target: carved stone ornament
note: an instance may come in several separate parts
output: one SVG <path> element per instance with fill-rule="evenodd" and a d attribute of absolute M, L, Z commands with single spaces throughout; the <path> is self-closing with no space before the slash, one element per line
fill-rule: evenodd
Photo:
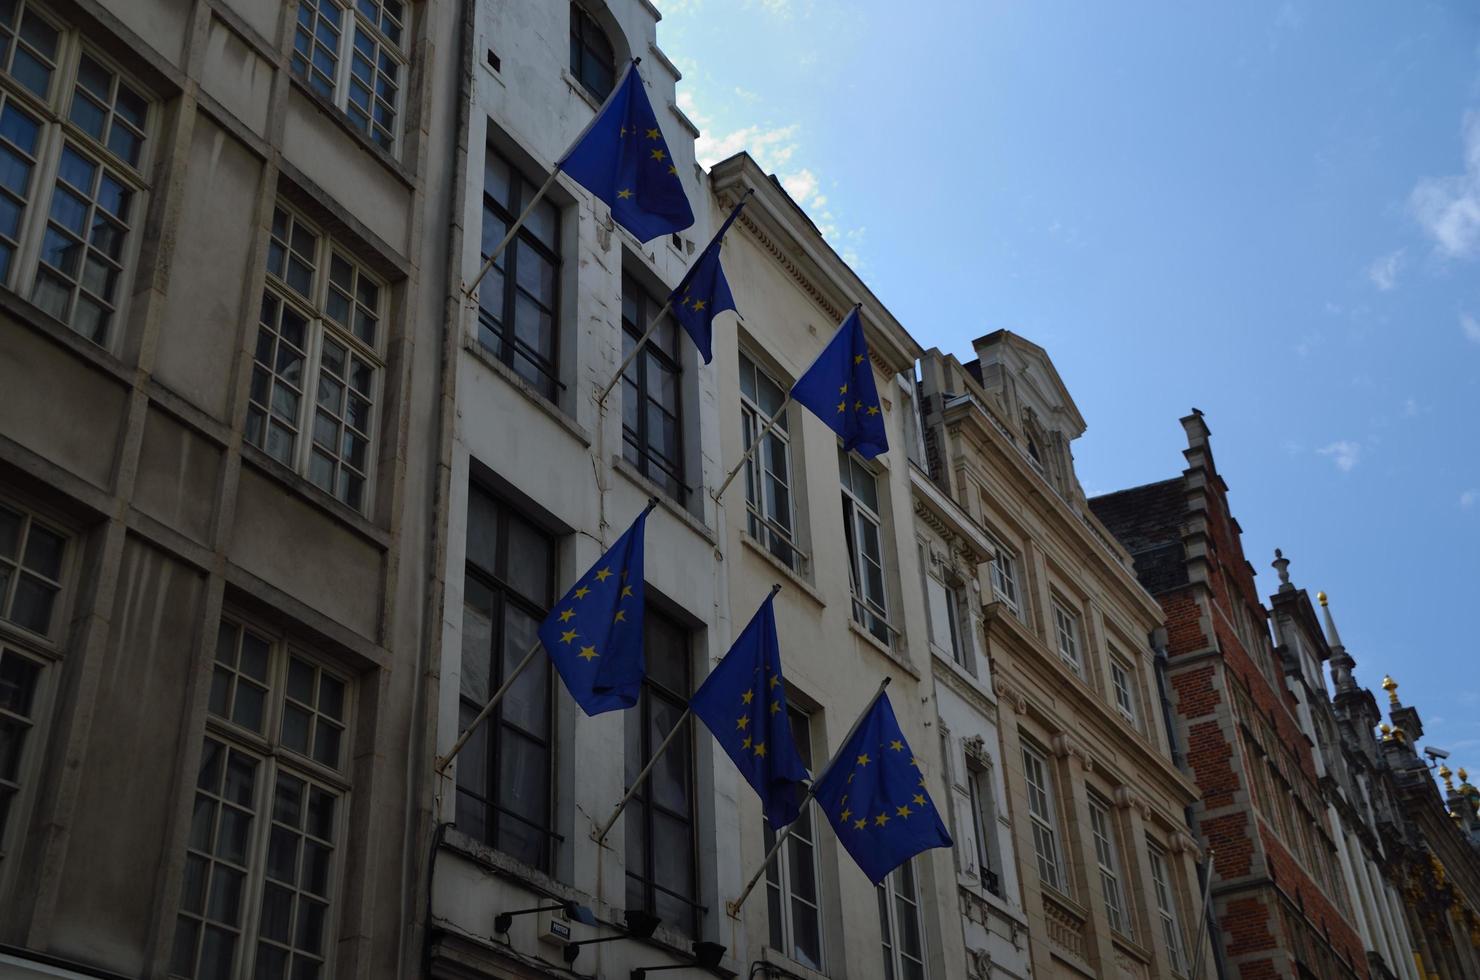
<path fill-rule="evenodd" d="M 990 951 L 986 949 L 968 948 L 968 965 L 970 975 L 981 980 L 990 980 L 992 973 L 992 957 Z"/>

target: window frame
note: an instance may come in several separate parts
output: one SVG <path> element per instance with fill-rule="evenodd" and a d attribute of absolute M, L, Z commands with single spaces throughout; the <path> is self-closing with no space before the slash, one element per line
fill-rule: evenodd
<path fill-rule="evenodd" d="M 1088 809 L 1099 879 L 1101 897 L 1112 931 L 1127 938 L 1134 938 L 1132 916 L 1123 882 L 1114 820 L 1110 805 L 1092 793 L 1088 797 Z"/>
<path fill-rule="evenodd" d="M 43 750 L 46 732 L 44 724 L 50 712 L 50 683 L 54 672 L 50 669 L 57 661 L 0 634 L 0 681 L 4 678 L 4 669 L 11 659 L 22 661 L 34 671 L 24 712 L 0 702 L 0 733 L 8 729 L 14 747 L 13 776 L 7 776 L 4 769 L 0 767 L 0 882 L 4 879 L 4 859 L 8 852 L 7 842 L 12 826 L 22 826 L 36 785 L 33 769 Z M 6 760 L 0 756 L 0 766 Z"/>
<path fill-rule="evenodd" d="M 1162 940 L 1165 945 L 1169 965 L 1173 973 L 1184 977 L 1188 973 L 1187 951 L 1184 946 L 1175 886 L 1167 871 L 1167 852 L 1154 842 L 1147 839 L 1148 857 Z"/>
<path fill-rule="evenodd" d="M 568 67 L 571 75 L 581 86 L 589 96 L 599 104 L 604 103 L 616 85 L 617 75 L 617 53 L 615 45 L 593 13 L 576 1 L 570 3 L 570 28 L 569 33 L 571 62 Z M 604 52 L 594 51 L 591 42 L 592 33 L 605 45 L 610 62 L 601 62 L 599 66 L 607 69 L 610 79 L 602 92 L 602 86 L 588 79 L 586 69 L 587 57 L 599 58 Z"/>
<path fill-rule="evenodd" d="M 454 820 L 460 832 L 547 874 L 554 866 L 556 851 L 566 838 L 557 831 L 557 696 L 553 664 L 545 657 L 534 669 L 543 671 L 545 724 L 542 736 L 505 720 L 504 703 L 498 704 L 469 740 L 478 739 L 485 763 L 482 775 L 485 787 L 494 787 L 492 799 L 464 788 L 462 778 L 476 756 L 465 754 L 454 779 Z M 475 494 L 485 497 L 493 507 L 495 545 L 494 568 L 487 568 L 474 559 L 471 540 L 465 550 L 464 577 L 491 593 L 490 640 L 499 646 L 484 651 L 490 660 L 487 683 L 490 693 L 506 680 L 505 667 L 508 606 L 527 616 L 536 626 L 545 619 L 556 600 L 557 545 L 554 538 L 501 496 L 471 482 L 468 495 L 469 538 L 473 530 L 472 503 Z M 547 826 L 541 827 L 505 803 L 502 766 L 510 738 L 534 743 L 547 754 L 544 777 Z M 543 606 L 522 591 L 508 574 L 514 540 L 509 527 L 515 519 L 540 536 L 546 547 L 546 577 Z M 545 842 L 538 860 L 529 863 L 502 844 L 501 837 L 504 818 L 543 835 Z M 456 822 L 456 816 L 466 796 L 484 809 L 482 834 Z M 459 729 L 465 727 L 464 712 L 475 718 L 487 702 L 468 698 L 459 682 Z M 465 625 L 462 652 L 468 653 Z M 468 606 L 466 585 L 464 589 L 464 617 Z M 469 670 L 462 669 L 459 677 L 467 678 Z"/>
<path fill-rule="evenodd" d="M 1112 650 L 1109 660 L 1109 673 L 1114 704 L 1124 719 L 1134 727 L 1139 727 L 1139 714 L 1136 693 L 1136 668 L 1128 661 Z"/>
<path fill-rule="evenodd" d="M 911 858 L 887 875 L 885 880 L 876 885 L 885 980 L 929 980 L 928 945 L 926 940 L 920 882 L 915 859 Z M 919 948 L 915 956 L 901 949 L 901 905 L 912 907 Z M 905 958 L 918 966 L 918 973 L 912 978 L 905 970 Z"/>
<path fill-rule="evenodd" d="M 802 574 L 810 557 L 799 545 L 797 488 L 794 484 L 796 473 L 791 434 L 789 430 L 789 406 L 782 402 L 779 414 L 773 415 L 746 393 L 744 375 L 749 370 L 758 397 L 762 379 L 780 392 L 784 399 L 786 390 L 757 359 L 742 349 L 739 354 L 742 448 L 746 453 L 742 474 L 745 486 L 746 532 L 761 548 L 798 574 Z M 762 480 L 774 480 L 786 489 L 785 526 L 780 524 L 761 486 Z M 767 442 L 754 453 L 748 453 L 759 433 L 774 417 L 777 421 L 766 435 Z M 777 445 L 786 470 L 785 480 L 776 479 L 774 465 L 757 457 L 775 461 Z"/>
<path fill-rule="evenodd" d="M 859 474 L 872 483 L 876 502 L 880 497 L 878 473 L 854 454 L 843 450 L 839 443 L 838 451 L 844 532 L 849 562 L 850 605 L 853 621 L 882 643 L 889 645 L 894 632 L 889 616 L 889 595 L 886 559 L 886 542 L 882 517 L 878 512 L 883 507 L 871 507 L 855 488 L 855 481 Z M 881 596 L 867 596 L 868 564 L 873 564 L 860 545 L 869 529 L 873 532 L 877 553 L 878 584 Z"/>
<path fill-rule="evenodd" d="M 1069 666 L 1077 676 L 1084 678 L 1083 633 L 1083 622 L 1081 617 L 1069 608 L 1068 604 L 1055 594 L 1050 602 L 1055 639 L 1055 647 L 1061 660 Z"/>
<path fill-rule="evenodd" d="M 0 57 L 8 66 L 0 71 L 0 113 L 17 112 L 34 125 L 34 140 L 29 151 L 6 138 L 5 143 L 25 159 L 24 195 L 6 188 L 4 198 L 18 202 L 15 236 L 5 236 L 3 247 L 9 250 L 0 284 L 104 351 L 116 351 L 129 314 L 142 236 L 150 206 L 152 168 L 161 116 L 159 95 L 94 44 L 82 30 L 50 8 L 29 0 L 15 4 L 16 20 L 4 27 L 11 36 Z M 64 153 L 68 149 L 93 169 L 86 192 L 69 183 L 69 195 L 83 204 L 83 232 L 61 220 L 59 236 L 72 242 L 66 250 L 73 253 L 70 272 L 45 260 L 45 240 L 53 224 Z M 44 93 L 38 93 L 10 71 L 23 40 L 30 59 L 40 52 L 18 27 L 31 15 L 55 34 Z M 84 58 L 109 75 L 107 106 L 99 106 L 99 95 L 80 80 Z M 74 318 L 85 293 L 95 308 L 107 310 L 107 323 L 89 333 Z M 105 176 L 128 195 L 123 217 L 103 206 L 100 188 Z M 47 305 L 39 291 L 43 275 L 65 285 L 66 295 L 61 315 Z M 72 117 L 78 101 L 90 102 L 100 116 L 103 135 L 93 135 Z M 112 133 L 119 126 L 137 138 L 138 161 L 130 161 L 110 145 Z M 94 240 L 99 221 L 124 229 L 116 257 Z M 87 283 L 88 264 L 95 253 L 104 277 L 112 265 L 112 298 Z M 118 110 L 121 88 L 141 104 L 145 118 L 140 126 Z"/>
<path fill-rule="evenodd" d="M 309 835 L 306 816 L 294 847 L 295 881 L 272 877 L 270 850 L 275 828 L 281 827 L 275 796 L 283 776 L 301 783 L 305 808 L 314 789 L 331 796 L 335 809 L 328 839 L 331 867 L 325 877 L 324 894 L 313 894 L 326 908 L 320 931 L 321 954 L 314 956 L 323 975 L 333 975 L 337 946 L 336 937 L 351 856 L 347 833 L 353 798 L 353 772 L 358 681 L 353 672 L 306 648 L 294 638 L 229 609 L 220 618 L 212 663 L 213 691 L 223 637 L 228 629 L 235 631 L 233 663 L 239 663 L 248 633 L 265 645 L 267 680 L 260 731 L 208 709 L 202 727 L 201 771 L 186 787 L 191 813 L 184 849 L 184 878 L 169 937 L 168 977 L 198 976 L 207 925 L 223 925 L 236 935 L 229 974 L 236 979 L 253 975 L 263 944 L 288 947 L 290 958 L 296 955 L 297 923 L 289 928 L 290 940 L 277 940 L 263 935 L 265 898 L 269 886 L 291 891 L 298 910 L 303 889 L 296 880 L 299 847 Z M 289 698 L 290 674 L 294 660 L 312 669 L 316 703 L 322 697 L 321 677 L 331 677 L 341 685 L 337 767 L 327 764 L 284 743 L 283 723 Z M 228 799 L 226 787 L 207 792 L 199 782 L 209 761 L 206 746 L 213 742 L 219 747 L 223 781 L 229 778 L 229 758 L 244 756 L 253 761 L 250 804 Z M 217 866 L 223 864 L 240 876 L 239 919 L 235 927 L 210 918 L 215 893 L 210 890 Z M 221 815 L 228 805 L 238 811 L 250 807 L 240 860 L 220 854 Z M 205 847 L 198 847 L 194 840 L 201 793 L 216 798 Z M 197 919 L 190 973 L 177 971 L 184 919 Z M 205 862 L 197 911 L 189 911 L 192 858 Z M 322 705 L 309 708 L 314 726 L 323 712 Z"/>
<path fill-rule="evenodd" d="M 0 571 L 6 574 L 0 585 L 0 624 L 24 637 L 30 637 L 53 642 L 60 613 L 64 614 L 70 565 L 74 549 L 74 534 L 36 510 L 0 496 L 0 509 L 19 516 L 14 557 L 0 556 Z M 25 578 L 36 580 L 42 588 L 50 590 L 50 603 L 47 610 L 47 621 L 43 631 L 13 619 L 15 598 Z M 58 540 L 59 554 L 56 560 L 56 576 L 49 576 L 45 570 L 26 564 L 34 531 L 37 527 Z"/>
<path fill-rule="evenodd" d="M 410 76 L 411 55 L 405 44 L 411 33 L 414 4 L 400 0 L 399 40 L 391 38 L 382 24 L 373 22 L 354 0 L 311 0 L 315 25 L 321 16 L 320 10 L 326 3 L 340 10 L 340 26 L 334 49 L 335 64 L 329 92 L 322 91 L 313 75 L 325 75 L 314 65 L 307 74 L 300 72 L 298 63 L 303 57 L 298 45 L 305 10 L 311 9 L 309 2 L 301 2 L 288 50 L 290 75 L 317 98 L 327 101 L 347 119 L 351 127 L 379 149 L 394 157 L 400 157 L 406 101 L 405 95 Z M 365 31 L 377 57 L 369 59 L 372 83 L 369 87 L 370 108 L 368 112 L 351 101 L 350 90 L 355 81 L 365 82 L 354 73 L 354 59 L 361 51 L 357 42 L 361 31 Z M 378 137 L 377 130 L 385 130 L 374 121 L 376 104 L 384 101 L 380 96 L 381 58 L 388 56 L 397 69 L 391 110 L 392 116 L 387 142 Z M 316 32 L 309 31 L 311 50 L 324 45 Z M 384 18 L 386 0 L 371 0 Z M 364 124 L 357 117 L 357 113 L 365 113 Z"/>
<path fill-rule="evenodd" d="M 990 564 L 990 574 L 994 600 L 1001 601 L 1019 620 L 1024 618 L 1025 608 L 1021 598 L 1022 594 L 1017 572 L 1018 553 L 992 538 L 994 556 Z"/>
<path fill-rule="evenodd" d="M 377 274 L 357 249 L 280 197 L 276 201 L 268 232 L 269 246 L 252 354 L 251 388 L 243 422 L 243 440 L 340 504 L 364 516 L 374 512 L 381 432 L 387 410 L 388 364 L 384 354 L 390 330 L 392 285 Z M 273 427 L 283 428 L 284 417 L 275 410 L 278 385 L 292 386 L 279 371 L 286 339 L 282 325 L 288 312 L 303 320 L 304 344 L 293 349 L 303 356 L 289 462 L 269 449 Z M 329 311 L 332 296 L 347 298 L 350 319 L 357 319 L 360 280 L 375 288 L 374 344 L 366 342 L 351 324 L 340 324 Z M 333 489 L 326 489 L 313 477 L 318 415 L 323 410 L 334 420 Z M 368 402 L 368 423 L 363 433 L 365 456 L 363 469 L 356 468 L 344 451 L 352 397 Z M 344 374 L 329 377 L 329 384 L 339 386 L 343 408 L 333 412 L 320 401 L 325 369 L 324 351 L 330 342 L 344 349 Z M 308 296 L 289 280 L 298 251 L 293 240 L 300 227 L 315 238 Z M 362 495 L 357 505 L 339 494 L 340 479 L 346 468 L 362 480 Z M 354 278 L 354 295 L 349 295 L 332 279 L 335 261 L 348 265 Z M 352 381 L 354 359 L 369 366 L 369 392 L 358 389 Z M 282 274 L 271 268 L 273 251 L 279 241 L 283 242 Z M 272 364 L 261 360 L 266 331 L 272 333 Z M 279 212 L 286 218 L 287 239 L 279 239 L 275 229 Z M 269 302 L 276 304 L 272 326 L 264 322 Z M 258 375 L 265 376 L 266 398 L 258 398 Z M 260 442 L 253 434 L 254 416 L 260 416 Z"/>
<path fill-rule="evenodd" d="M 640 353 L 629 363 L 622 376 L 623 408 L 623 458 L 643 476 L 664 489 L 668 496 L 682 507 L 686 507 L 693 489 L 686 481 L 686 453 L 683 402 L 685 378 L 678 322 L 666 312 Z M 624 358 L 628 352 L 628 339 L 635 346 L 641 339 L 656 313 L 665 306 L 631 272 L 623 271 L 622 328 Z M 651 445 L 649 406 L 671 417 L 675 436 L 675 456 L 670 469 Z M 652 360 L 658 361 L 657 367 L 671 375 L 675 403 L 671 412 L 653 396 Z M 637 406 L 637 428 L 634 432 L 627 424 L 626 413 L 630 398 Z M 626 311 L 629 294 L 633 299 L 639 322 L 628 321 Z M 672 342 L 671 350 L 662 344 L 665 333 Z"/>
<path fill-rule="evenodd" d="M 966 769 L 966 782 L 970 815 L 976 840 L 977 876 L 982 888 L 1000 897 L 1001 889 L 1000 871 L 994 866 L 992 843 L 995 839 L 996 811 L 992 782 L 993 773 L 990 766 L 978 762 L 968 755 Z"/>
<path fill-rule="evenodd" d="M 1060 853 L 1057 812 L 1054 793 L 1053 774 L 1047 754 L 1024 743 L 1022 748 L 1024 779 L 1039 882 L 1061 894 L 1069 895 L 1067 878 Z M 1042 800 L 1041 804 L 1035 802 L 1035 791 Z"/>
<path fill-rule="evenodd" d="M 818 827 L 814 807 L 803 807 L 795 827 L 788 836 L 780 852 L 766 866 L 766 886 L 768 902 L 768 946 L 816 973 L 826 973 L 826 934 L 822 909 L 821 859 L 818 850 Z M 788 700 L 786 704 L 793 736 L 806 769 L 812 770 L 812 715 Z M 796 943 L 796 902 L 809 907 L 816 923 L 817 952 L 816 961 L 798 955 Z M 795 851 L 799 834 L 810 853 L 811 873 L 815 891 L 813 901 L 795 894 L 793 887 L 793 869 L 799 859 Z M 776 831 L 763 820 L 763 840 L 767 853 L 775 845 Z M 773 891 L 779 911 L 770 904 Z"/>

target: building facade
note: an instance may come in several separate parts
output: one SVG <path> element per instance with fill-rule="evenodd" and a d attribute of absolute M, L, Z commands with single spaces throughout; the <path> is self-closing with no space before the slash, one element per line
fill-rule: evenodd
<path fill-rule="evenodd" d="M 1193 812 L 1201 842 L 1212 854 L 1212 908 L 1230 977 L 1344 977 L 1368 975 L 1366 948 L 1356 927 L 1314 749 L 1306 737 L 1301 704 L 1286 685 L 1286 673 L 1270 641 L 1269 614 L 1256 593 L 1253 569 L 1243 555 L 1238 523 L 1229 510 L 1227 485 L 1214 464 L 1207 425 L 1199 411 L 1180 420 L 1187 435 L 1186 467 L 1180 477 L 1095 498 L 1089 506 L 1134 557 L 1137 576 L 1161 604 L 1166 616 L 1170 710 L 1201 794 Z M 1291 672 L 1304 669 L 1293 659 Z"/>
<path fill-rule="evenodd" d="M 932 486 L 965 514 L 990 553 L 965 588 L 983 619 L 978 677 L 989 684 L 1000 741 L 979 763 L 998 775 L 991 784 L 998 849 L 1017 855 L 1018 873 L 1005 875 L 1005 920 L 1025 919 L 1030 966 L 1034 976 L 1149 977 L 1188 976 L 1209 959 L 1202 936 L 1196 848 L 1188 833 L 1185 810 L 1196 798 L 1195 786 L 1174 764 L 1168 729 L 1163 725 L 1151 637 L 1161 623 L 1161 612 L 1130 571 L 1130 559 L 1088 511 L 1074 471 L 1070 446 L 1085 424 L 1044 350 L 1001 330 L 975 341 L 976 359 L 966 365 L 933 349 L 921 363 L 922 454 Z M 970 660 L 962 678 L 953 664 L 939 664 L 937 688 L 970 689 Z M 943 717 L 950 701 L 939 695 Z"/>
<path fill-rule="evenodd" d="M 432 527 L 434 446 L 418 435 L 435 428 L 442 289 L 451 165 L 443 124 L 453 110 L 454 66 L 427 56 L 453 47 L 457 16 L 446 3 L 231 0 L 27 1 L 4 5 L 4 68 L 0 72 L 0 154 L 5 158 L 0 260 L 0 972 L 8 976 L 357 976 L 393 970 L 413 944 L 405 858 L 423 852 L 425 836 L 406 789 L 424 748 L 418 717 L 427 601 L 424 567 Z"/>

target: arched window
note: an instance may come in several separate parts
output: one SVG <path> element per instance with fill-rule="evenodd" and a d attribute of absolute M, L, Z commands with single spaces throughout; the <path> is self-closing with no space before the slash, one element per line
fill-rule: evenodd
<path fill-rule="evenodd" d="M 595 99 L 603 102 L 613 89 L 615 82 L 615 59 L 613 45 L 595 18 L 580 3 L 572 2 L 570 6 L 570 71 Z"/>

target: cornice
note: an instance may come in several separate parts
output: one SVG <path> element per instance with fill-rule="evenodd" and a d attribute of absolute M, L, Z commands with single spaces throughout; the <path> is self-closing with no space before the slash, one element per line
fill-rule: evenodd
<path fill-rule="evenodd" d="M 995 701 L 984 692 L 956 673 L 953 668 L 943 664 L 932 669 L 933 678 L 964 700 L 995 727 L 997 721 L 997 707 Z"/>

